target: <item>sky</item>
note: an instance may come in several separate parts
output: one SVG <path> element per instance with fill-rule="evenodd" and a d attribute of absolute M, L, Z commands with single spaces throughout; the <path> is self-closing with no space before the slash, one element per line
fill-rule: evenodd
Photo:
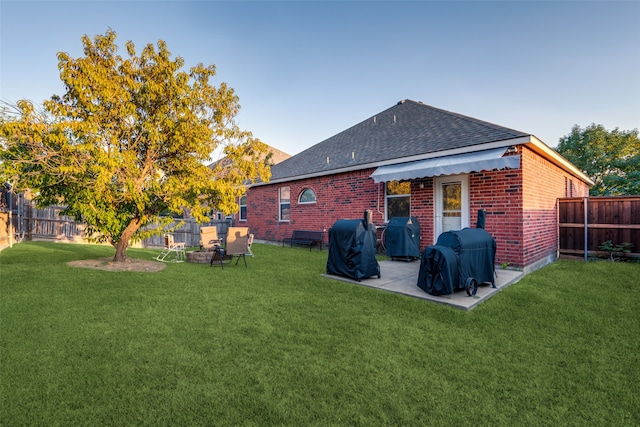
<path fill-rule="evenodd" d="M 25 98 L 39 104 L 64 90 L 57 67 L 57 52 L 66 52 L 73 57 L 83 57 L 81 36 L 103 34 L 110 28 L 116 32 L 121 55 L 126 57 L 125 41 L 133 41 L 140 51 L 145 44 L 164 40 L 173 56 L 183 57 L 186 67 L 201 63 L 218 67 L 214 85 L 225 81 L 239 97 L 241 110 L 237 118 L 240 127 L 275 148 L 293 155 L 395 105 L 399 100 L 408 99 L 532 134 L 553 148 L 576 124 L 583 128 L 593 123 L 624 130 L 640 128 L 640 1 L 500 1 L 496 2 L 376 1 L 28 1 L 0 1 L 0 99 L 12 103 Z"/>

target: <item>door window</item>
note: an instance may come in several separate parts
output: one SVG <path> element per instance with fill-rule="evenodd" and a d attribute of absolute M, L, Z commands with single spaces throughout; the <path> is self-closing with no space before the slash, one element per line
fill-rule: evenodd
<path fill-rule="evenodd" d="M 442 212 L 443 232 L 451 230 L 457 230 L 461 229 L 462 206 L 462 183 L 458 181 L 459 182 L 443 183 L 442 186 Z"/>
<path fill-rule="evenodd" d="M 435 204 L 434 234 L 435 241 L 441 233 L 452 230 L 459 230 L 469 226 L 469 200 L 468 175 L 460 175 L 456 176 L 446 176 L 435 178 Z"/>

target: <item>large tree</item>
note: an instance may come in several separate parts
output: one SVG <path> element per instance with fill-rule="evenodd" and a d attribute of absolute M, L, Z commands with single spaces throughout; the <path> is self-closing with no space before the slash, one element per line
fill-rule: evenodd
<path fill-rule="evenodd" d="M 103 35 L 82 38 L 84 57 L 72 58 L 66 53 L 58 53 L 60 77 L 66 89 L 64 96 L 54 95 L 38 109 L 30 102 L 22 100 L 13 105 L 12 111 L 5 109 L 0 120 L 0 171 L 3 179 L 12 181 L 16 189 L 31 189 L 39 206 L 54 204 L 67 205 L 63 213 L 84 221 L 93 240 L 111 243 L 116 248 L 115 261 L 124 261 L 129 243 L 163 231 L 172 220 L 160 214 L 171 212 L 180 214 L 187 210 L 198 221 L 206 220 L 206 212 L 212 208 L 227 213 L 237 210 L 236 198 L 244 192 L 247 180 L 269 180 L 270 174 L 266 145 L 238 127 L 234 119 L 239 110 L 238 98 L 224 82 L 214 87 L 211 82 L 216 73 L 215 66 L 196 65 L 187 72 L 183 70 L 184 61 L 180 56 L 173 59 L 164 41 L 146 45 L 138 56 L 132 41 L 126 42 L 127 58 L 117 55 L 116 32 L 109 30 Z M 228 159 L 213 169 L 205 165 L 214 152 Z M 158 222 L 159 227 L 144 227 Z"/>
<path fill-rule="evenodd" d="M 570 134 L 561 138 L 556 150 L 589 176 L 596 183 L 590 190 L 590 195 L 633 195 L 640 194 L 640 140 L 637 129 L 627 131 L 616 129 L 608 131 L 601 125 L 592 124 L 583 129 L 575 124 Z"/>

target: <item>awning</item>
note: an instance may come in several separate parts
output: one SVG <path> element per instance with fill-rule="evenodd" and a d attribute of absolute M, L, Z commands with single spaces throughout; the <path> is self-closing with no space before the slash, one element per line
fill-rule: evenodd
<path fill-rule="evenodd" d="M 407 180 L 444 175 L 448 175 L 475 172 L 498 169 L 518 169 L 520 162 L 520 155 L 502 157 L 508 148 L 501 148 L 457 155 L 447 156 L 399 164 L 378 167 L 370 177 L 374 179 L 375 183 L 399 180 Z"/>

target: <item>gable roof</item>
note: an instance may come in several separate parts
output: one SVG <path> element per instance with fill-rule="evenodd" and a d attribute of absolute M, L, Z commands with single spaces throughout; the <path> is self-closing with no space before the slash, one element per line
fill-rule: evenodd
<path fill-rule="evenodd" d="M 280 163 L 285 160 L 291 157 L 291 155 L 273 147 L 269 146 L 268 152 L 272 155 L 271 159 L 271 163 L 275 165 Z"/>
<path fill-rule="evenodd" d="M 270 161 L 271 165 L 275 165 L 291 157 L 292 156 L 282 151 L 268 145 L 267 146 L 267 154 L 260 156 L 263 160 L 267 155 L 271 155 Z M 223 167 L 227 166 L 231 164 L 231 161 L 226 156 L 214 161 L 207 166 L 212 169 L 219 165 Z"/>
<path fill-rule="evenodd" d="M 317 176 L 421 159 L 457 152 L 475 151 L 526 142 L 529 134 L 430 106 L 411 100 L 403 100 L 390 108 L 367 119 L 331 137 L 272 167 L 271 182 L 311 176 Z M 525 138 L 521 141 L 513 142 L 521 138 Z"/>

